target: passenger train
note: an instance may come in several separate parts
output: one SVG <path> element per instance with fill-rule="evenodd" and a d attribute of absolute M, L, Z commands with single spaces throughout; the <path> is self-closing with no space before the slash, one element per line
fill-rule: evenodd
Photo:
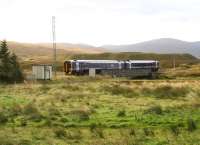
<path fill-rule="evenodd" d="M 128 74 L 132 75 L 137 72 L 138 74 L 139 72 L 141 76 L 141 73 L 149 74 L 158 72 L 159 68 L 159 61 L 151 60 L 129 60 L 125 61 L 119 60 L 69 60 L 64 62 L 64 70 L 66 74 L 79 75 L 84 75 L 89 74 L 89 70 L 91 69 L 95 69 L 96 70 L 96 74 L 102 74 L 106 72 L 118 72 L 116 73 L 126 72 L 126 74 Z"/>

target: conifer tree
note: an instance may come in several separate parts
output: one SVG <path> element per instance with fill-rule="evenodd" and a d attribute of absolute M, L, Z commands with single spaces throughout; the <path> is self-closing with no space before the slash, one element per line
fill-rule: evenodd
<path fill-rule="evenodd" d="M 11 58 L 9 59 L 11 59 L 12 69 L 12 73 L 13 81 L 18 82 L 22 81 L 24 79 L 23 74 L 21 70 L 20 66 L 18 62 L 17 57 L 15 54 L 12 54 Z"/>
<path fill-rule="evenodd" d="M 9 52 L 8 46 L 6 40 L 4 40 L 1 42 L 0 49 L 0 82 L 19 82 L 23 80 L 23 75 L 18 62 L 17 59 L 16 55 L 14 54 L 10 55 L 12 54 Z"/>

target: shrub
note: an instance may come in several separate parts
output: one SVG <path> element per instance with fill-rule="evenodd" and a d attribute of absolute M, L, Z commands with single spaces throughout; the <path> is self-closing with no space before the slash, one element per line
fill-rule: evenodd
<path fill-rule="evenodd" d="M 194 120 L 192 119 L 188 119 L 187 122 L 187 127 L 188 131 L 192 132 L 196 130 L 197 128 L 197 126 Z"/>
<path fill-rule="evenodd" d="M 120 110 L 117 115 L 118 117 L 122 117 L 126 116 L 126 111 L 124 110 Z"/>

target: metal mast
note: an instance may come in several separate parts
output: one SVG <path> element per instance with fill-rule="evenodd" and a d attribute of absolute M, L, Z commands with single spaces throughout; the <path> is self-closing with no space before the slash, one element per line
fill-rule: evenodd
<path fill-rule="evenodd" d="M 173 68 L 176 69 L 176 59 L 174 54 L 173 59 Z"/>
<path fill-rule="evenodd" d="M 54 16 L 52 16 L 52 30 L 53 40 L 53 44 L 54 58 L 54 67 L 53 65 L 54 71 L 54 75 L 56 78 L 57 74 L 57 71 L 56 73 L 57 69 L 57 57 L 56 42 L 56 17 Z"/>

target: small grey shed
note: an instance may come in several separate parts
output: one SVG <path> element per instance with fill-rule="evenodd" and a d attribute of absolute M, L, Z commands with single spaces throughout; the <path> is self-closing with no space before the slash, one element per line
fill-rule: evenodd
<path fill-rule="evenodd" d="M 38 80 L 51 80 L 52 78 L 52 65 L 42 64 L 38 64 L 40 65 L 33 65 L 32 68 L 32 73 L 34 78 Z"/>

